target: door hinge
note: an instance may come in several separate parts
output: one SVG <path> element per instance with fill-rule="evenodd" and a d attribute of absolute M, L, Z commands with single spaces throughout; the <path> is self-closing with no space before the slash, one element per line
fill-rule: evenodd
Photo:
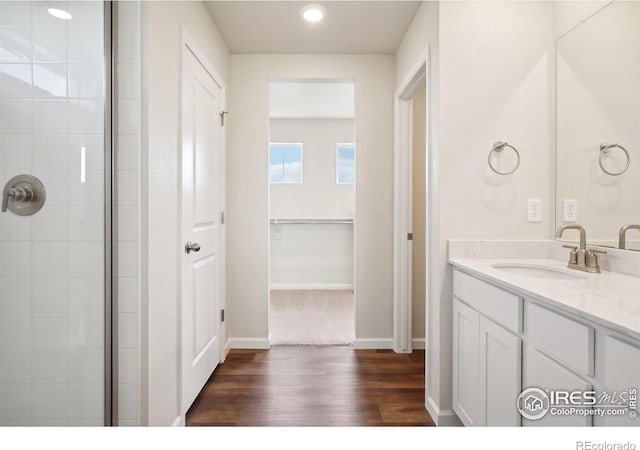
<path fill-rule="evenodd" d="M 221 212 L 221 216 L 220 223 L 223 224 L 224 224 L 225 220 L 225 215 L 224 211 Z"/>
<path fill-rule="evenodd" d="M 413 233 L 408 233 L 407 235 L 407 239 L 410 241 L 414 240 L 413 239 Z"/>
<path fill-rule="evenodd" d="M 230 114 L 226 111 L 222 111 L 221 113 L 220 111 L 221 121 L 221 126 L 224 126 L 225 122 L 225 115 L 226 115 Z"/>
<path fill-rule="evenodd" d="M 221 322 L 224 322 L 225 320 L 225 311 L 223 308 L 221 311 Z"/>

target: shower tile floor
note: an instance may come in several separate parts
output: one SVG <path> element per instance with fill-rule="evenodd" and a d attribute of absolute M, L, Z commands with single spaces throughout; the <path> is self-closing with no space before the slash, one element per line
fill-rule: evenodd
<path fill-rule="evenodd" d="M 271 345 L 353 345 L 355 338 L 355 301 L 353 292 L 349 290 L 271 290 L 270 319 Z"/>

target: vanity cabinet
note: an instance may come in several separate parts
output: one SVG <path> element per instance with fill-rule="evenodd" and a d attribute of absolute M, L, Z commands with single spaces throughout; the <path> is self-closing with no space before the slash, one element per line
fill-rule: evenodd
<path fill-rule="evenodd" d="M 628 393 L 630 389 L 640 389 L 640 342 L 583 318 L 555 308 L 547 303 L 511 292 L 456 268 L 454 272 L 453 327 L 453 409 L 465 426 L 473 426 L 640 426 L 640 419 L 627 413 L 623 416 L 571 415 L 546 415 L 542 419 L 533 421 L 522 418 L 517 410 L 517 398 L 523 390 L 529 387 L 560 391 L 594 391 L 598 394 Z"/>
<path fill-rule="evenodd" d="M 519 329 L 518 320 L 519 308 L 500 308 L 501 301 L 510 300 L 520 301 L 520 299 L 500 290 L 494 291 L 493 286 L 478 284 L 476 280 L 463 273 L 457 273 L 456 278 L 457 295 L 454 301 L 454 336 L 453 409 L 466 426 L 516 426 L 520 424 L 520 417 L 515 407 L 516 400 L 521 391 L 521 338 L 497 323 L 493 319 L 508 323 L 516 329 Z M 474 288 L 478 288 L 493 300 L 480 305 L 481 313 L 463 301 L 467 299 L 472 305 L 477 297 Z"/>

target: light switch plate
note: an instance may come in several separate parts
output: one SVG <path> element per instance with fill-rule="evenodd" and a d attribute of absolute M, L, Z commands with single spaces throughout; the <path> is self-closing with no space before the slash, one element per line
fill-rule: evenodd
<path fill-rule="evenodd" d="M 541 203 L 541 199 L 528 199 L 528 222 L 541 222 L 542 218 Z"/>
<path fill-rule="evenodd" d="M 563 221 L 566 222 L 573 222 L 573 223 L 577 222 L 577 200 L 573 199 L 565 199 L 563 202 Z"/>

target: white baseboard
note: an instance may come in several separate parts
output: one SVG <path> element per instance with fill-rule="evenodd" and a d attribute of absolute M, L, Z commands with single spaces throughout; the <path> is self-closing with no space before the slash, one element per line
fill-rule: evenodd
<path fill-rule="evenodd" d="M 228 354 L 231 349 L 231 341 L 229 337 L 226 341 L 224 348 L 224 354 L 223 361 L 227 359 L 226 358 Z"/>
<path fill-rule="evenodd" d="M 179 416 L 177 417 L 176 417 L 171 425 L 173 427 L 184 427 L 185 425 L 184 416 Z"/>
<path fill-rule="evenodd" d="M 268 349 L 271 347 L 270 342 L 268 338 L 248 338 L 234 337 L 228 339 L 226 347 L 230 350 L 231 349 Z"/>
<path fill-rule="evenodd" d="M 393 338 L 356 338 L 354 345 L 355 349 L 393 349 Z"/>
<path fill-rule="evenodd" d="M 234 338 L 228 338 L 225 347 L 225 356 L 232 349 L 268 349 L 271 347 L 270 338 L 244 338 L 236 337 Z M 359 349 L 393 349 L 393 338 L 357 338 L 354 343 L 354 348 Z M 412 347 L 415 349 L 425 349 L 425 340 L 421 338 L 412 339 Z"/>
<path fill-rule="evenodd" d="M 348 283 L 344 284 L 340 283 L 314 284 L 294 284 L 276 283 L 271 285 L 271 290 L 353 290 L 353 285 Z"/>
<path fill-rule="evenodd" d="M 441 410 L 436 406 L 431 397 L 429 397 L 426 404 L 426 408 L 431 417 L 436 425 L 437 426 L 445 427 L 458 426 L 462 426 L 462 423 L 458 417 L 453 410 Z"/>

